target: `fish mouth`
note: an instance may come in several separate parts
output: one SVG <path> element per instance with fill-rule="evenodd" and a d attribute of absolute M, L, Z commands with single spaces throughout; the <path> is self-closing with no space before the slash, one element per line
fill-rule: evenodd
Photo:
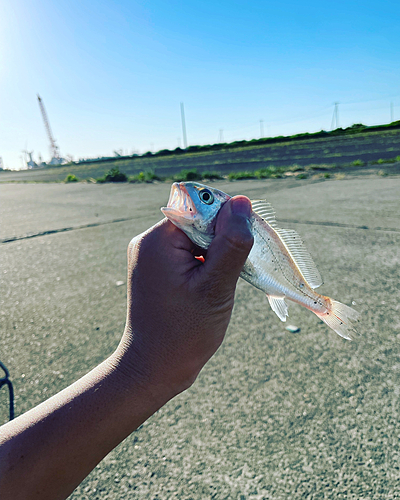
<path fill-rule="evenodd" d="M 170 196 L 168 202 L 167 206 L 160 209 L 166 217 L 172 220 L 178 220 L 183 218 L 187 219 L 191 219 L 196 213 L 197 215 L 197 210 L 183 182 L 180 183 L 174 182 L 171 188 Z"/>

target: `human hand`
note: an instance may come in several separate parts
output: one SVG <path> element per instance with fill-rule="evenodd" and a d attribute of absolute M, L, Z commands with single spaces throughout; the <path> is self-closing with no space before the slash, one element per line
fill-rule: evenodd
<path fill-rule="evenodd" d="M 0 487 L 3 499 L 65 499 L 101 459 L 172 397 L 191 385 L 203 366 L 214 353 L 223 340 L 233 307 L 235 286 L 253 242 L 247 221 L 252 207 L 246 197 L 237 197 L 227 201 L 218 214 L 214 240 L 206 253 L 204 264 L 193 257 L 199 251 L 183 232 L 166 219 L 133 240 L 128 248 L 128 304 L 127 325 L 121 342 L 115 353 L 75 383 L 1 428 L 0 435 Z"/>
<path fill-rule="evenodd" d="M 239 196 L 229 200 L 219 212 L 215 232 L 215 237 L 207 251 L 197 248 L 183 232 L 166 219 L 132 240 L 128 249 L 128 307 L 126 328 L 118 351 L 125 374 L 131 373 L 146 384 L 151 384 L 155 392 L 159 391 L 169 399 L 191 385 L 204 365 L 222 343 L 232 312 L 236 283 L 253 243 L 248 221 L 251 211 L 251 203 L 245 196 Z M 195 259 L 194 255 L 204 255 L 205 263 Z"/>

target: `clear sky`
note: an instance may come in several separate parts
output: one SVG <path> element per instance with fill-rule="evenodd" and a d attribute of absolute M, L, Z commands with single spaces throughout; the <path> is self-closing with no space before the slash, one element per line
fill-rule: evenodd
<path fill-rule="evenodd" d="M 194 1 L 160 0 L 0 0 L 0 153 L 7 168 L 21 168 L 22 149 L 31 150 L 49 160 L 49 147 L 36 96 L 38 92 L 43 99 L 53 132 L 63 156 L 68 154 L 76 158 L 113 155 L 113 150 L 123 150 L 124 154 L 177 147 L 182 141 L 180 102 L 184 102 L 189 145 L 219 142 L 220 134 L 226 142 L 260 137 L 262 119 L 265 136 L 286 135 L 306 131 L 331 130 L 334 102 L 339 102 L 339 125 L 344 127 L 355 123 L 374 124 L 389 123 L 392 103 L 395 121 L 400 118 L 400 0 L 273 1 L 211 0 Z"/>

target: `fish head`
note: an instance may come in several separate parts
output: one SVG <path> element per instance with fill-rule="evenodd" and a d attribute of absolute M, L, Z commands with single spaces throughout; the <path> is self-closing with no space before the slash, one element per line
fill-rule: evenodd
<path fill-rule="evenodd" d="M 164 215 L 174 224 L 187 234 L 190 239 L 199 246 L 207 249 L 214 236 L 215 223 L 217 215 L 224 203 L 230 199 L 230 196 L 217 189 L 194 182 L 175 182 L 172 186 L 167 207 L 160 208 Z"/>

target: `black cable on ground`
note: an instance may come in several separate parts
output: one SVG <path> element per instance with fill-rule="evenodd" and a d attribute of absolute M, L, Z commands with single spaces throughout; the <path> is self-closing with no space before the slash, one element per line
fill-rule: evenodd
<path fill-rule="evenodd" d="M 12 420 L 14 417 L 14 395 L 13 386 L 11 381 L 9 378 L 9 373 L 7 369 L 4 364 L 0 361 L 0 368 L 4 371 L 5 375 L 3 378 L 0 378 L 0 390 L 4 384 L 8 386 L 9 394 L 9 420 Z"/>

